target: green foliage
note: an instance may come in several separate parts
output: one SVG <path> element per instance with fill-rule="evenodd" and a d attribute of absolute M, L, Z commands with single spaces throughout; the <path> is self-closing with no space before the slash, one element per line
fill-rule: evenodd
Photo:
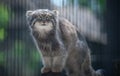
<path fill-rule="evenodd" d="M 15 53 L 17 57 L 22 57 L 23 51 L 25 51 L 25 45 L 22 41 L 16 40 L 15 42 L 14 49 L 13 53 L 14 53 Z M 13 55 L 15 54 L 12 54 L 12 56 Z"/>
<path fill-rule="evenodd" d="M 4 28 L 0 28 L 0 41 L 3 41 L 5 37 L 5 29 Z"/>
<path fill-rule="evenodd" d="M 106 8 L 105 5 L 106 7 L 106 0 L 98 0 L 99 6 L 100 4 L 100 9 L 104 12 Z"/>
<path fill-rule="evenodd" d="M 35 51 L 32 51 L 32 57 L 33 61 L 39 61 L 41 56 L 40 55 L 38 51 L 37 50 L 33 50 Z"/>
<path fill-rule="evenodd" d="M 106 0 L 76 0 L 78 4 L 80 7 L 83 6 L 89 8 L 91 10 L 93 10 L 95 8 L 98 8 L 98 5 L 100 9 L 96 10 L 96 11 L 100 10 L 99 13 L 101 13 L 105 11 Z M 69 1 L 73 4 L 74 4 L 75 0 L 66 0 Z M 90 2 L 94 2 L 94 4 L 90 4 L 92 3 Z M 94 5 L 94 7 L 93 9 L 91 6 L 92 6 Z"/>
<path fill-rule="evenodd" d="M 7 26 L 9 19 L 9 12 L 7 8 L 4 4 L 0 3 L 0 41 L 3 41 L 4 40 L 6 36 L 6 32 L 5 29 Z"/>
<path fill-rule="evenodd" d="M 6 27 L 7 24 L 9 20 L 9 12 L 7 8 L 7 7 L 2 4 L 0 4 L 0 29 L 2 27 Z"/>
<path fill-rule="evenodd" d="M 35 48 L 32 47 L 26 47 L 27 44 L 23 42 L 20 40 L 16 40 L 12 52 L 11 52 L 12 54 L 11 54 L 13 58 L 17 59 L 16 58 L 20 60 L 18 60 L 19 61 L 19 64 L 22 64 L 22 62 L 25 62 L 26 63 L 26 65 L 29 69 L 34 69 L 37 68 L 38 65 L 41 65 L 39 63 L 40 62 L 40 55 L 39 52 L 37 50 L 35 50 Z M 30 50 L 26 50 L 26 48 L 30 48 Z M 23 60 L 21 60 L 22 58 Z M 25 58 L 25 59 L 24 58 Z M 27 60 L 26 59 L 27 59 Z"/>
<path fill-rule="evenodd" d="M 106 2 L 106 0 L 98 0 L 98 2 L 101 6 L 105 6 Z"/>
<path fill-rule="evenodd" d="M 88 0 L 78 0 L 79 5 L 84 6 L 88 6 Z"/>
<path fill-rule="evenodd" d="M 4 65 L 4 63 L 5 57 L 3 52 L 0 52 L 0 65 Z"/>
<path fill-rule="evenodd" d="M 86 6 L 84 7 L 88 6 L 88 2 L 89 4 L 88 0 L 76 0 L 79 5 L 82 6 Z M 75 0 L 70 0 L 71 3 L 74 4 Z"/>
<path fill-rule="evenodd" d="M 31 54 L 31 55 L 30 59 L 31 57 L 29 64 L 28 65 L 30 69 L 34 69 L 39 65 L 41 64 L 39 64 L 41 56 L 40 55 L 38 51 L 37 50 L 33 50 Z"/>

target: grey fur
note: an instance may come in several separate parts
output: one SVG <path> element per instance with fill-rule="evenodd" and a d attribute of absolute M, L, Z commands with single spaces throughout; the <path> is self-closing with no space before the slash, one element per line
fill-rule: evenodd
<path fill-rule="evenodd" d="M 42 73 L 49 72 L 51 70 L 53 72 L 61 72 L 64 68 L 68 72 L 68 76 L 101 76 L 101 75 L 95 72 L 92 67 L 91 64 L 90 50 L 85 41 L 80 37 L 79 38 L 80 33 L 78 32 L 76 27 L 67 20 L 58 16 L 57 13 L 56 13 L 53 11 L 42 9 L 38 9 L 40 10 L 35 10 L 30 13 L 31 12 L 27 12 L 27 18 L 29 25 L 30 23 L 30 27 L 32 34 L 32 35 L 36 43 L 36 44 L 42 55 L 42 59 L 44 67 L 43 67 L 41 71 Z M 40 12 L 46 12 L 53 15 L 54 21 L 53 19 L 52 26 L 50 25 L 52 28 L 51 30 L 47 31 L 44 32 L 45 36 L 43 38 L 40 31 L 35 31 L 35 30 L 34 26 L 39 27 L 34 24 L 37 22 L 33 23 L 35 19 L 31 20 L 34 14 L 39 15 L 42 13 Z M 41 25 L 41 24 L 39 26 L 43 27 Z M 46 26 L 47 27 L 48 27 L 47 23 Z M 39 36 L 40 35 L 42 36 Z"/>

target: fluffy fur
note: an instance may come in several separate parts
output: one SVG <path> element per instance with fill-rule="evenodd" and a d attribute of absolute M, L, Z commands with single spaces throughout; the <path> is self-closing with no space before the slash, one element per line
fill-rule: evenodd
<path fill-rule="evenodd" d="M 39 32 L 39 36 L 45 38 L 47 33 L 49 33 L 51 31 L 53 27 L 52 23 L 47 23 L 47 26 L 40 25 L 43 23 L 37 22 L 34 24 L 34 30 L 38 32 Z"/>
<path fill-rule="evenodd" d="M 72 25 L 68 20 L 59 17 L 57 12 L 56 11 L 52 11 L 44 9 L 38 9 L 40 10 L 29 11 L 26 13 L 28 22 L 30 26 L 33 38 L 35 39 L 37 46 L 39 49 L 42 55 L 42 59 L 44 67 L 42 68 L 41 72 L 43 73 L 51 71 L 54 72 L 60 72 L 64 69 L 66 69 L 68 76 L 100 76 L 100 74 L 97 74 L 93 69 L 91 65 L 91 62 L 90 51 L 86 43 L 82 38 L 77 30 L 74 25 Z"/>

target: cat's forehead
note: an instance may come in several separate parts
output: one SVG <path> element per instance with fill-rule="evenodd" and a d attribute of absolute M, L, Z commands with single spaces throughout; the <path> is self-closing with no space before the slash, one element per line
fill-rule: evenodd
<path fill-rule="evenodd" d="M 53 15 L 53 12 L 47 9 L 38 9 L 40 10 L 36 10 L 32 13 L 34 14 L 41 15 L 46 15 L 44 14 L 49 15 Z"/>
<path fill-rule="evenodd" d="M 38 9 L 36 10 L 30 10 L 26 12 L 26 17 L 28 18 L 32 18 L 33 17 L 34 18 L 42 16 L 43 17 L 49 17 L 47 16 L 53 17 L 57 17 L 58 15 L 58 11 L 57 10 L 53 10 L 43 9 Z"/>

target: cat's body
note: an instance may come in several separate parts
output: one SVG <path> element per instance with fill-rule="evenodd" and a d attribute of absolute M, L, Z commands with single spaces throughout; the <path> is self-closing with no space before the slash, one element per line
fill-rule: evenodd
<path fill-rule="evenodd" d="M 41 10 L 29 11 L 27 13 L 28 22 L 30 26 L 33 37 L 40 51 L 41 51 L 43 64 L 44 66 L 41 71 L 43 72 L 41 73 L 50 72 L 48 71 L 57 72 L 61 72 L 64 68 L 68 72 L 69 76 L 100 76 L 92 69 L 91 64 L 91 62 L 90 51 L 86 43 L 79 37 L 79 33 L 77 32 L 77 28 L 73 25 L 67 20 L 63 18 L 58 17 L 57 12 L 48 10 L 42 9 Z"/>

